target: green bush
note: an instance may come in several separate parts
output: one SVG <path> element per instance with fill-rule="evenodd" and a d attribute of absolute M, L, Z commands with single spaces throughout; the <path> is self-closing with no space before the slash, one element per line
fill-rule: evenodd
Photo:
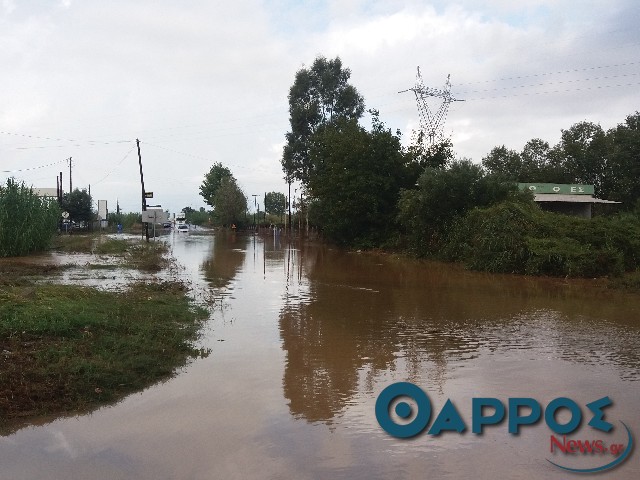
<path fill-rule="evenodd" d="M 448 233 L 445 245 L 441 252 L 445 259 L 463 262 L 468 268 L 492 272 L 518 273 L 536 275 L 581 277 L 616 276 L 626 271 L 633 271 L 640 266 L 640 217 L 628 214 L 617 216 L 596 218 L 592 220 L 541 211 L 533 202 L 512 201 L 500 203 L 484 209 L 476 208 L 454 222 Z"/>
<path fill-rule="evenodd" d="M 442 253 L 445 259 L 464 262 L 471 269 L 493 272 L 521 273 L 528 256 L 527 244 L 526 240 L 528 233 L 536 228 L 535 218 L 537 208 L 532 202 L 516 201 L 509 201 L 496 204 L 484 209 L 476 208 L 456 220 L 449 231 Z"/>
<path fill-rule="evenodd" d="M 441 248 L 447 233 L 456 219 L 475 207 L 485 207 L 512 197 L 530 198 L 530 194 L 518 192 L 515 183 L 507 182 L 496 176 L 486 175 L 481 167 L 467 160 L 456 160 L 443 169 L 427 168 L 418 179 L 417 188 L 401 191 L 398 207 L 398 220 L 405 232 L 408 244 L 413 253 L 419 256 L 432 255 Z"/>
<path fill-rule="evenodd" d="M 574 239 L 565 237 L 561 238 L 532 238 L 527 238 L 528 256 L 523 273 L 535 275 L 568 276 L 573 277 L 595 277 L 613 274 L 618 275 L 622 273 L 623 257 L 620 252 L 610 248 L 598 249 L 587 243 L 582 243 Z"/>
<path fill-rule="evenodd" d="M 0 188 L 0 257 L 18 256 L 26 255 L 32 252 L 47 249 L 57 229 L 58 221 L 60 217 L 60 210 L 54 199 L 40 197 L 23 183 L 17 183 L 13 178 L 9 178 L 5 186 Z"/>

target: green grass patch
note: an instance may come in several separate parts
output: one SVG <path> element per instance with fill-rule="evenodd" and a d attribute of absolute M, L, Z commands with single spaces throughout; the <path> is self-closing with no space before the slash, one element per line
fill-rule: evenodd
<path fill-rule="evenodd" d="M 99 238 L 92 252 L 96 254 L 113 255 L 124 255 L 128 251 L 131 246 L 131 242 L 123 239 L 103 238 Z"/>
<path fill-rule="evenodd" d="M 206 316 L 206 311 L 191 305 L 183 284 L 172 282 L 150 284 L 136 283 L 126 292 L 107 292 L 85 287 L 47 284 L 31 285 L 0 285 L 0 423 L 21 417 L 53 413 L 85 411 L 98 405 L 113 401 L 168 377 L 191 359 L 205 353 L 193 347 L 202 321 Z"/>
<path fill-rule="evenodd" d="M 86 234 L 79 234 L 71 235 L 61 234 L 56 236 L 55 236 L 52 242 L 52 249 L 60 252 L 73 253 L 91 253 L 96 235 Z"/>
<path fill-rule="evenodd" d="M 121 267 L 138 269 L 147 272 L 157 272 L 168 266 L 169 262 L 167 255 L 169 249 L 166 243 L 159 241 L 148 242 L 138 239 L 125 239 L 104 237 L 97 234 L 84 234 L 82 235 L 61 235 L 55 238 L 53 247 L 56 251 L 68 253 L 88 253 L 96 255 L 108 255 L 122 258 Z M 91 264 L 90 268 L 104 268 L 95 264 Z"/>

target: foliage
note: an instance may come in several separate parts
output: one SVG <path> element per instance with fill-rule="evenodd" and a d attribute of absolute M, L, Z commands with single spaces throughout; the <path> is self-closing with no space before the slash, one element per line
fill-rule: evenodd
<path fill-rule="evenodd" d="M 187 215 L 185 219 L 187 223 L 194 225 L 203 225 L 211 223 L 213 212 L 207 212 L 204 207 L 200 207 L 200 209 L 196 210 L 190 207 L 186 207 L 181 210 Z"/>
<path fill-rule="evenodd" d="M 442 254 L 446 259 L 461 261 L 469 268 L 487 271 L 541 275 L 587 277 L 618 275 L 625 271 L 635 271 L 640 265 L 640 218 L 630 214 L 608 217 L 601 217 L 592 220 L 562 215 L 543 211 L 531 202 L 526 203 L 512 200 L 484 208 L 473 209 L 455 222 L 450 231 Z"/>
<path fill-rule="evenodd" d="M 453 146 L 450 139 L 445 139 L 427 146 L 422 142 L 422 135 L 425 134 L 421 132 L 418 136 L 416 141 L 408 147 L 408 152 L 412 159 L 419 168 L 421 173 L 426 168 L 432 168 L 439 169 L 444 168 L 454 160 Z"/>
<path fill-rule="evenodd" d="M 121 213 L 108 213 L 108 223 L 110 227 L 114 227 L 121 224 L 124 230 L 130 230 L 136 225 L 141 225 L 142 221 L 141 213 L 130 212 L 130 213 Z"/>
<path fill-rule="evenodd" d="M 0 186 L 0 257 L 27 255 L 32 252 L 47 249 L 57 229 L 58 221 L 60 217 L 60 210 L 56 202 L 52 199 L 39 197 L 28 187 L 24 183 L 18 184 L 13 178 L 9 178 L 5 187 Z"/>
<path fill-rule="evenodd" d="M 270 192 L 265 194 L 265 203 L 264 207 L 267 214 L 275 215 L 280 217 L 285 213 L 287 204 L 287 200 L 286 196 L 282 193 L 278 192 Z"/>
<path fill-rule="evenodd" d="M 216 223 L 221 225 L 240 224 L 244 221 L 247 208 L 247 197 L 237 184 L 235 178 L 230 176 L 222 178 L 214 198 L 214 216 Z"/>
<path fill-rule="evenodd" d="M 374 125 L 370 133 L 353 120 L 337 121 L 322 128 L 317 134 L 310 156 L 314 169 L 314 175 L 310 177 L 309 190 L 314 201 L 314 209 L 322 214 L 313 216 L 320 221 L 324 234 L 331 240 L 341 245 L 358 246 L 378 246 L 389 238 L 396 229 L 396 207 L 400 189 L 408 187 L 410 180 L 409 157 L 402 152 L 399 139 L 374 118 Z"/>
<path fill-rule="evenodd" d="M 640 111 L 633 115 L 629 115 L 624 123 L 609 131 L 607 135 L 609 140 L 608 168 L 608 174 L 603 186 L 606 191 L 607 198 L 622 202 L 622 208 L 629 210 L 633 209 L 640 198 L 640 154 Z"/>
<path fill-rule="evenodd" d="M 206 203 L 212 207 L 214 207 L 217 192 L 223 181 L 223 179 L 233 177 L 233 176 L 230 170 L 219 162 L 216 162 L 210 169 L 210 171 L 206 174 L 202 184 L 200 187 L 200 194 L 204 199 Z"/>
<path fill-rule="evenodd" d="M 561 140 L 558 146 L 564 167 L 572 175 L 571 183 L 594 185 L 596 196 L 609 194 L 603 189 L 608 174 L 607 159 L 607 139 L 604 131 L 600 126 L 589 122 L 580 122 L 568 129 L 562 131 Z"/>
<path fill-rule="evenodd" d="M 418 180 L 416 189 L 405 190 L 401 192 L 398 209 L 398 218 L 407 236 L 411 250 L 416 254 L 422 256 L 438 249 L 450 223 L 457 217 L 477 206 L 486 206 L 505 199 L 509 194 L 516 195 L 516 186 L 511 182 L 506 182 L 497 176 L 487 176 L 482 167 L 467 160 L 455 160 L 446 168 L 435 168 L 427 167 Z"/>
<path fill-rule="evenodd" d="M 314 141 L 313 137 L 321 126 L 340 120 L 351 119 L 358 119 L 364 114 L 364 101 L 356 89 L 348 83 L 351 71 L 347 68 L 343 68 L 340 58 L 329 60 L 321 56 L 316 58 L 310 68 L 303 68 L 297 72 L 288 96 L 291 131 L 286 134 L 286 144 L 283 151 L 282 164 L 286 180 L 290 182 L 296 179 L 301 181 L 305 186 L 309 183 L 313 165 L 310 158 L 310 150 Z"/>
<path fill-rule="evenodd" d="M 482 161 L 483 166 L 491 173 L 499 174 L 511 180 L 522 182 L 570 183 L 594 185 L 596 197 L 624 202 L 621 209 L 632 210 L 640 197 L 640 164 L 637 160 L 640 155 L 640 111 L 626 118 L 626 122 L 606 132 L 599 125 L 589 122 L 580 122 L 561 132 L 561 138 L 558 144 L 553 147 L 539 139 L 533 139 L 527 143 L 521 152 L 508 149 L 504 146 L 494 148 Z"/>
<path fill-rule="evenodd" d="M 75 189 L 70 193 L 66 193 L 63 195 L 61 207 L 63 210 L 69 213 L 69 219 L 76 222 L 89 222 L 93 221 L 94 215 L 93 213 L 92 198 L 86 190 Z"/>

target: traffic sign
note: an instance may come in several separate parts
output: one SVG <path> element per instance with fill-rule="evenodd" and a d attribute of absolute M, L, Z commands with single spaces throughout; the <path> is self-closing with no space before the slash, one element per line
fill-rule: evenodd
<path fill-rule="evenodd" d="M 145 198 L 153 198 L 153 192 L 145 192 L 144 195 Z"/>

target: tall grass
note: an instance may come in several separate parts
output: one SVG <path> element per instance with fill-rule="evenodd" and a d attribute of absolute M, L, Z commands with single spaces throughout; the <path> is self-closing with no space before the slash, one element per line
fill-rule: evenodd
<path fill-rule="evenodd" d="M 5 186 L 0 186 L 0 257 L 17 256 L 27 255 L 32 252 L 47 249 L 57 229 L 57 223 L 60 217 L 60 210 L 55 200 L 38 196 L 32 190 L 23 183 L 18 183 L 14 178 L 9 178 Z"/>

